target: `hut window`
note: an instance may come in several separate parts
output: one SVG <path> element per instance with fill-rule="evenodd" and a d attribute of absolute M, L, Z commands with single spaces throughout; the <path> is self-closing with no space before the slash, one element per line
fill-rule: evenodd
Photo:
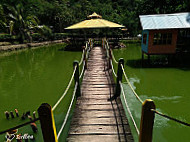
<path fill-rule="evenodd" d="M 167 45 L 172 43 L 172 33 L 155 33 L 154 35 L 154 39 L 153 44 L 156 45 Z"/>
<path fill-rule="evenodd" d="M 143 34 L 143 44 L 147 45 L 146 44 L 147 38 L 147 34 Z"/>

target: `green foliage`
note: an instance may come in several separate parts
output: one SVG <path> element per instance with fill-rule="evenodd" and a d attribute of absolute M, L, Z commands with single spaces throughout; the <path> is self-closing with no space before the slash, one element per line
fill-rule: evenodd
<path fill-rule="evenodd" d="M 9 34 L 0 34 L 0 42 L 4 41 L 2 42 L 6 41 L 7 42 L 12 42 L 16 40 L 18 38 L 15 36 L 13 36 Z"/>
<path fill-rule="evenodd" d="M 45 36 L 41 35 L 43 34 L 38 33 L 35 33 L 31 34 L 33 41 L 38 41 L 53 40 L 61 40 L 67 37 L 69 35 L 66 33 L 54 33 L 50 35 L 52 36 L 47 36 L 49 37 Z"/>
<path fill-rule="evenodd" d="M 55 33 L 54 35 L 53 33 L 54 40 L 63 40 L 61 39 L 67 38 L 68 34 L 66 33 Z"/>
<path fill-rule="evenodd" d="M 0 3 L 2 5 L 11 5 L 12 9 L 17 7 L 17 5 L 22 5 L 21 9 L 17 13 L 22 16 L 25 22 L 29 20 L 25 17 L 32 16 L 36 16 L 38 20 L 33 21 L 33 23 L 29 22 L 29 24 L 33 25 L 33 29 L 37 24 L 43 25 L 47 25 L 48 27 L 52 27 L 54 33 L 59 32 L 61 33 L 66 31 L 63 29 L 68 26 L 76 23 L 86 19 L 86 16 L 95 12 L 101 15 L 105 19 L 124 25 L 128 30 L 131 36 L 135 36 L 140 33 L 141 27 L 139 21 L 139 15 L 148 14 L 174 13 L 179 12 L 188 12 L 190 9 L 190 1 L 188 0 L 128 0 L 106 0 L 102 1 L 98 0 L 18 0 L 1 0 Z M 5 20 L 9 17 L 14 16 L 16 13 L 8 14 L 8 17 L 1 16 L 8 11 L 6 10 L 2 11 L 2 6 L 0 6 L 0 23 L 0 27 L 4 27 L 3 29 L 7 30 L 5 24 L 1 21 L 4 21 L 9 27 L 9 23 Z M 14 28 L 17 24 L 14 24 Z M 32 19 L 37 19 L 33 17 Z M 13 19 L 10 20 L 14 21 Z"/>
<path fill-rule="evenodd" d="M 35 41 L 43 41 L 44 40 L 42 36 L 40 36 L 42 35 L 38 33 L 34 33 L 32 34 L 31 35 L 31 36 L 34 42 Z"/>

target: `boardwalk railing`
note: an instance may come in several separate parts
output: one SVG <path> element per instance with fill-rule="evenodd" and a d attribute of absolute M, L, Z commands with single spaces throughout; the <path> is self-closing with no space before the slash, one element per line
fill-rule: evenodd
<path fill-rule="evenodd" d="M 85 49 L 84 47 L 82 55 L 80 62 L 76 61 L 74 61 L 73 66 L 73 72 L 70 80 L 64 92 L 57 102 L 55 104 L 53 107 L 46 103 L 40 104 L 42 105 L 38 108 L 38 112 L 39 118 L 33 119 L 33 120 L 14 127 L 0 132 L 0 134 L 5 134 L 3 133 L 9 132 L 16 129 L 20 128 L 37 121 L 40 120 L 41 128 L 43 136 L 44 141 L 47 142 L 58 142 L 59 139 L 61 134 L 63 131 L 66 124 L 71 111 L 71 109 L 73 105 L 74 99 L 80 96 L 81 91 L 80 88 L 80 80 L 84 74 L 86 67 L 89 54 L 90 51 L 93 46 L 93 44 L 92 39 L 88 39 L 90 40 L 86 43 Z M 53 113 L 54 111 L 62 101 L 64 97 L 68 94 L 68 90 L 69 90 L 71 86 L 73 81 L 74 81 L 75 85 L 73 92 L 71 101 L 68 109 L 63 122 L 60 129 L 57 135 L 55 124 L 54 117 Z M 79 67 L 83 68 L 82 69 L 79 75 Z"/>
<path fill-rule="evenodd" d="M 110 49 L 108 42 L 105 38 L 103 42 L 103 47 L 106 51 L 108 60 L 112 70 L 113 75 L 116 77 L 116 91 L 114 95 L 114 98 L 117 98 L 121 94 L 124 100 L 125 106 L 132 121 L 136 131 L 139 137 L 139 142 L 151 142 L 152 140 L 153 129 L 154 123 L 155 114 L 159 115 L 163 117 L 181 124 L 186 126 L 190 126 L 190 124 L 177 119 L 162 113 L 156 110 L 156 106 L 153 100 L 149 99 L 147 99 L 144 101 L 141 99 L 132 86 L 126 74 L 124 67 L 124 61 L 122 58 L 118 61 L 116 60 L 112 51 L 112 49 Z M 127 82 L 129 86 L 133 93 L 133 94 L 142 106 L 141 116 L 140 129 L 140 131 L 138 128 L 134 118 L 131 112 L 128 104 L 125 95 L 124 89 L 122 85 L 122 76 L 124 76 L 124 78 Z M 113 62 L 118 65 L 117 74 L 116 73 L 114 69 Z"/>

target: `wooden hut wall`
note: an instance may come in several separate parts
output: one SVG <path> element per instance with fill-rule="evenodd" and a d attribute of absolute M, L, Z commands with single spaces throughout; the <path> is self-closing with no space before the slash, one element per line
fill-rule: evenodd
<path fill-rule="evenodd" d="M 148 51 L 148 54 L 174 54 L 176 52 L 176 48 L 177 40 L 178 30 L 176 29 L 172 30 L 150 30 L 149 33 Z"/>

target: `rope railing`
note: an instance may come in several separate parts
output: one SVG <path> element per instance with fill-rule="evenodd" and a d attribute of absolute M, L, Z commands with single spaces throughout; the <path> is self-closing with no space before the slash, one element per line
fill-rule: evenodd
<path fill-rule="evenodd" d="M 140 103 L 142 104 L 143 102 L 134 89 L 131 84 L 125 72 L 123 65 L 121 63 L 121 67 L 125 78 L 127 82 L 133 93 Z"/>
<path fill-rule="evenodd" d="M 120 84 L 121 90 L 124 100 L 127 110 L 132 121 L 136 131 L 139 136 L 139 130 L 136 123 L 130 110 L 127 102 L 126 99 L 124 92 L 124 91 L 121 81 L 119 82 Z"/>
<path fill-rule="evenodd" d="M 83 62 L 84 58 L 84 54 L 85 50 L 84 48 L 83 51 L 80 62 L 79 63 L 79 67 Z"/>
<path fill-rule="evenodd" d="M 81 73 L 79 77 L 79 79 L 81 79 L 85 71 L 85 61 L 83 61 L 83 67 Z"/>
<path fill-rule="evenodd" d="M 61 127 L 58 133 L 57 138 L 59 139 L 60 136 L 63 130 L 68 119 L 68 117 L 70 113 L 74 100 L 74 99 L 76 95 L 75 96 L 78 84 L 76 81 L 75 86 L 73 93 L 72 99 L 67 112 L 65 118 Z"/>
<path fill-rule="evenodd" d="M 115 77 L 117 77 L 117 76 L 114 69 L 113 65 L 112 60 L 110 60 L 111 64 L 112 71 Z"/>
<path fill-rule="evenodd" d="M 90 41 L 86 42 L 86 46 L 83 50 L 82 56 L 79 64 L 78 61 L 75 61 L 74 63 L 74 67 L 72 75 L 68 84 L 64 92 L 57 102 L 56 102 L 54 106 L 52 108 L 48 103 L 44 103 L 38 108 L 38 112 L 39 118 L 36 118 L 31 121 L 24 123 L 6 130 L 0 132 L 0 134 L 3 134 L 12 130 L 14 130 L 22 127 L 37 121 L 40 120 L 41 127 L 44 140 L 45 141 L 56 141 L 57 137 L 55 123 L 54 119 L 53 112 L 61 102 L 68 92 L 72 84 L 72 81 L 75 80 L 75 87 L 73 93 L 72 99 L 71 101 L 68 109 L 64 120 L 60 130 L 59 129 L 58 138 L 58 140 L 65 126 L 69 116 L 74 101 L 75 95 L 76 97 L 80 96 L 80 86 L 79 79 L 82 78 L 86 68 L 85 67 L 87 59 L 89 55 L 89 53 L 93 45 L 91 44 L 92 40 L 88 40 Z M 82 65 L 83 63 L 83 67 L 79 77 L 79 66 Z"/>
<path fill-rule="evenodd" d="M 75 65 L 73 73 L 69 82 L 66 89 L 63 94 L 57 102 L 53 107 L 52 110 L 54 111 L 56 108 L 60 103 L 63 99 L 67 93 L 70 87 L 71 87 L 72 81 L 73 81 L 76 69 L 76 67 Z"/>
<path fill-rule="evenodd" d="M 6 130 L 0 132 L 0 135 L 13 130 L 23 127 L 31 123 L 35 122 L 39 120 L 39 118 L 36 118 L 30 121 L 19 125 L 11 128 L 10 129 L 6 129 Z"/>
<path fill-rule="evenodd" d="M 114 95 L 114 98 L 117 98 L 120 94 L 121 93 L 123 97 L 126 108 L 130 117 L 132 121 L 136 131 L 139 136 L 139 141 L 142 142 L 152 141 L 152 133 L 154 122 L 154 115 L 156 114 L 165 118 L 176 122 L 186 126 L 190 126 L 190 123 L 185 122 L 162 113 L 156 110 L 154 102 L 150 99 L 147 99 L 143 102 L 142 100 L 136 92 L 129 80 L 126 74 L 124 67 L 124 60 L 122 59 L 120 59 L 118 63 L 117 60 L 116 60 L 112 50 L 109 47 L 109 45 L 107 41 L 105 39 L 106 44 L 104 46 L 105 50 L 106 48 L 106 53 L 112 72 L 115 77 L 117 77 L 116 91 Z M 128 104 L 126 99 L 124 89 L 122 85 L 122 75 L 124 75 L 124 77 L 133 93 L 133 94 L 136 98 L 142 105 L 141 119 L 140 132 L 139 130 L 133 116 L 131 112 Z M 113 66 L 113 62 L 119 65 L 118 66 L 117 75 L 116 73 Z M 119 83 L 119 88 L 118 86 Z"/>
<path fill-rule="evenodd" d="M 76 81 L 75 86 L 73 93 L 72 99 L 71 101 L 68 109 L 64 120 L 62 125 L 58 133 L 57 138 L 59 139 L 60 136 L 65 126 L 69 116 L 74 100 L 74 99 L 76 95 L 78 85 L 78 81 L 77 83 Z M 81 79 L 85 71 L 85 67 L 86 61 L 85 63 L 84 56 L 87 59 L 89 55 L 90 47 L 91 49 L 89 42 L 90 44 L 90 39 L 87 43 L 86 41 L 86 46 L 84 50 L 83 49 L 83 54 L 80 61 L 79 66 L 83 64 L 82 70 L 79 76 L 79 79 Z M 77 66 L 75 66 L 74 69 L 72 76 L 68 85 L 65 91 L 61 97 L 58 101 L 54 106 L 52 110 L 55 110 L 56 108 L 59 104 L 63 98 L 64 98 L 68 91 L 70 87 L 75 76 L 75 71 L 76 73 Z"/>
<path fill-rule="evenodd" d="M 190 124 L 177 119 L 162 113 L 154 109 L 151 109 L 152 113 L 153 111 L 154 113 L 159 115 L 170 120 L 177 122 L 183 125 L 188 126 L 190 127 Z"/>
<path fill-rule="evenodd" d="M 190 124 L 177 119 L 162 113 L 154 109 L 151 109 L 151 111 L 161 116 L 174 121 L 182 124 L 186 126 L 190 126 Z M 143 102 L 133 88 L 130 82 L 129 81 L 129 80 L 124 70 L 124 69 L 123 65 L 121 65 L 123 72 L 124 75 L 127 82 L 134 94 L 137 99 L 142 103 L 143 103 Z"/>
<path fill-rule="evenodd" d="M 85 49 L 83 49 L 83 51 L 80 62 L 79 61 L 79 66 L 81 66 L 81 64 L 82 64 L 84 59 L 85 53 L 89 48 L 89 45 L 90 41 L 89 41 L 88 42 L 87 41 L 85 45 Z"/>
<path fill-rule="evenodd" d="M 111 52 L 112 58 L 115 63 L 118 64 L 117 60 L 116 60 L 112 50 L 110 48 Z"/>

